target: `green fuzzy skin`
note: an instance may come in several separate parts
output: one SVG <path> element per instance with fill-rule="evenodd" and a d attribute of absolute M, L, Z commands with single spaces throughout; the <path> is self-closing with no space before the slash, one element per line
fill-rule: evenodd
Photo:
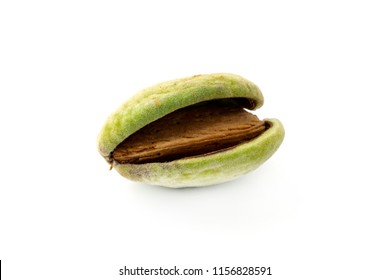
<path fill-rule="evenodd" d="M 263 106 L 263 97 L 259 88 L 251 82 L 237 75 L 224 73 L 201 75 L 164 82 L 145 89 L 141 91 L 128 100 L 109 117 L 98 136 L 98 149 L 101 155 L 123 176 L 129 179 L 150 184 L 176 188 L 212 185 L 228 181 L 255 169 L 269 158 L 278 148 L 284 139 L 284 127 L 278 119 L 271 119 L 265 120 L 270 124 L 270 128 L 251 141 L 221 152 L 160 163 L 132 164 L 120 164 L 111 160 L 110 154 L 119 144 L 129 136 L 146 125 L 178 109 L 202 102 L 218 99 L 235 98 L 243 98 L 249 101 L 247 105 L 247 109 L 255 109 Z"/>
<path fill-rule="evenodd" d="M 141 128 L 150 123 L 178 109 L 192 105 L 200 102 L 225 98 L 245 98 L 251 101 L 251 105 L 248 109 L 260 108 L 263 104 L 263 97 L 259 88 L 251 82 L 239 76 L 225 73 L 217 74 L 201 75 L 164 82 L 145 89 L 141 91 L 128 100 L 113 113 L 108 119 L 102 129 L 98 138 L 98 147 L 100 154 L 108 160 L 110 154 L 115 148 L 119 144 L 129 136 Z"/>
<path fill-rule="evenodd" d="M 138 164 L 114 164 L 114 168 L 124 177 L 135 181 L 139 181 L 154 185 L 164 186 L 173 188 L 190 187 L 197 187 L 211 185 L 221 183 L 232 180 L 255 169 L 272 156 L 282 143 L 284 136 L 284 128 L 280 121 L 276 119 L 266 119 L 272 126 L 262 134 L 249 142 L 239 145 L 234 148 L 221 152 L 208 155 L 176 160 L 171 162 Z"/>

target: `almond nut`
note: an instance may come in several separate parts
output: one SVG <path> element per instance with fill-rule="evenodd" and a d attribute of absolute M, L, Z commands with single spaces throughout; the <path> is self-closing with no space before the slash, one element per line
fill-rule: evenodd
<path fill-rule="evenodd" d="M 284 137 L 284 127 L 278 119 L 259 120 L 257 116 L 247 111 L 259 108 L 263 105 L 263 95 L 255 84 L 239 76 L 225 73 L 218 74 L 200 75 L 161 83 L 141 91 L 128 100 L 108 118 L 98 137 L 98 148 L 101 155 L 123 176 L 129 179 L 168 187 L 204 186 L 228 181 L 253 170 L 267 160 L 280 146 Z"/>

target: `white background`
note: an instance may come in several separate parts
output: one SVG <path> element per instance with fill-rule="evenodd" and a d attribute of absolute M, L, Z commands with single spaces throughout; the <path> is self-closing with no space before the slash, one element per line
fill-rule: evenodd
<path fill-rule="evenodd" d="M 6 1 L 0 2 L 0 120 L 1 124 L 0 199 L 0 255 L 3 279 L 223 279 L 211 274 L 213 266 L 271 266 L 273 275 L 264 279 L 390 279 L 389 204 L 389 145 L 390 11 L 385 1 L 269 1 Z M 286 131 L 285 141 L 275 155 L 258 170 L 232 182 L 207 188 L 174 190 L 127 181 L 109 167 L 96 150 L 96 136 L 109 114 L 134 93 L 158 82 L 197 74 L 229 71 L 243 76 L 259 85 L 265 97 L 265 104 L 257 113 L 260 118 L 277 117 L 284 123 Z M 208 268 L 211 273 L 201 277 L 119 277 L 119 269 L 125 267 Z M 242 276 L 242 279 L 263 279 L 258 277 Z"/>

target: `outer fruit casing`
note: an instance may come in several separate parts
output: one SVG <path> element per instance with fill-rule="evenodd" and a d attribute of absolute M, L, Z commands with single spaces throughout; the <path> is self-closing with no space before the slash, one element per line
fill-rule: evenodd
<path fill-rule="evenodd" d="M 251 141 L 225 151 L 203 156 L 201 156 L 161 163 L 133 164 L 114 164 L 115 169 L 123 176 L 131 180 L 145 182 L 149 184 L 176 188 L 183 187 L 188 187 L 203 186 L 221 183 L 232 180 L 255 169 L 272 156 L 281 144 L 284 137 L 284 129 L 280 121 L 276 119 L 265 119 L 272 126 L 262 134 Z"/>
<path fill-rule="evenodd" d="M 231 99 L 243 102 L 243 106 L 249 109 L 257 109 L 263 105 L 263 97 L 259 88 L 251 82 L 237 75 L 225 73 L 199 75 L 160 83 L 141 91 L 128 100 L 109 117 L 103 127 L 98 137 L 98 149 L 101 155 L 123 176 L 132 180 L 145 182 L 150 184 L 175 187 L 202 186 L 219 183 L 231 180 L 256 168 L 269 158 L 278 148 L 284 139 L 284 130 L 281 122 L 275 119 L 266 120 L 271 127 L 253 140 L 222 152 L 215 153 L 160 163 L 132 164 L 121 164 L 117 162 L 112 162 L 111 154 L 115 147 L 132 134 L 146 125 L 178 109 L 202 102 L 219 99 Z"/>

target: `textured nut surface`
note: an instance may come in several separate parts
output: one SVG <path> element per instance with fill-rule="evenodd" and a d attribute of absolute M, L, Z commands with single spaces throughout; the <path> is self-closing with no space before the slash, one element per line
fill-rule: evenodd
<path fill-rule="evenodd" d="M 164 162 L 193 156 L 197 156 L 220 151 L 250 140 L 259 135 L 266 129 L 265 122 L 261 121 L 254 115 L 245 111 L 242 107 L 235 105 L 228 105 L 222 106 L 218 103 L 211 102 L 211 104 L 207 104 L 200 106 L 191 106 L 180 109 L 149 124 L 143 128 L 131 135 L 116 147 L 112 154 L 113 160 L 121 164 L 128 163 L 141 164 L 139 163 Z"/>
<path fill-rule="evenodd" d="M 253 170 L 263 163 L 278 149 L 284 138 L 284 127 L 278 119 L 261 120 L 240 108 L 255 109 L 263 105 L 263 97 L 258 87 L 251 82 L 237 75 L 222 73 L 217 74 L 201 75 L 161 83 L 141 91 L 128 100 L 109 117 L 98 137 L 98 148 L 101 155 L 123 176 L 129 179 L 169 187 L 179 187 L 202 186 L 228 181 Z M 192 110 L 203 103 L 213 104 L 206 110 L 209 114 L 206 126 L 197 124 L 197 112 Z M 171 128 L 172 122 L 163 118 L 175 113 L 173 120 L 178 117 L 191 120 L 192 124 Z M 169 127 L 159 136 L 154 135 L 153 130 L 165 127 Z M 214 108 L 216 113 L 220 110 L 220 120 L 212 118 Z M 149 153 L 151 147 L 158 150 Z M 226 100 L 229 106 L 222 105 Z M 188 117 L 195 114 L 192 118 Z"/>

